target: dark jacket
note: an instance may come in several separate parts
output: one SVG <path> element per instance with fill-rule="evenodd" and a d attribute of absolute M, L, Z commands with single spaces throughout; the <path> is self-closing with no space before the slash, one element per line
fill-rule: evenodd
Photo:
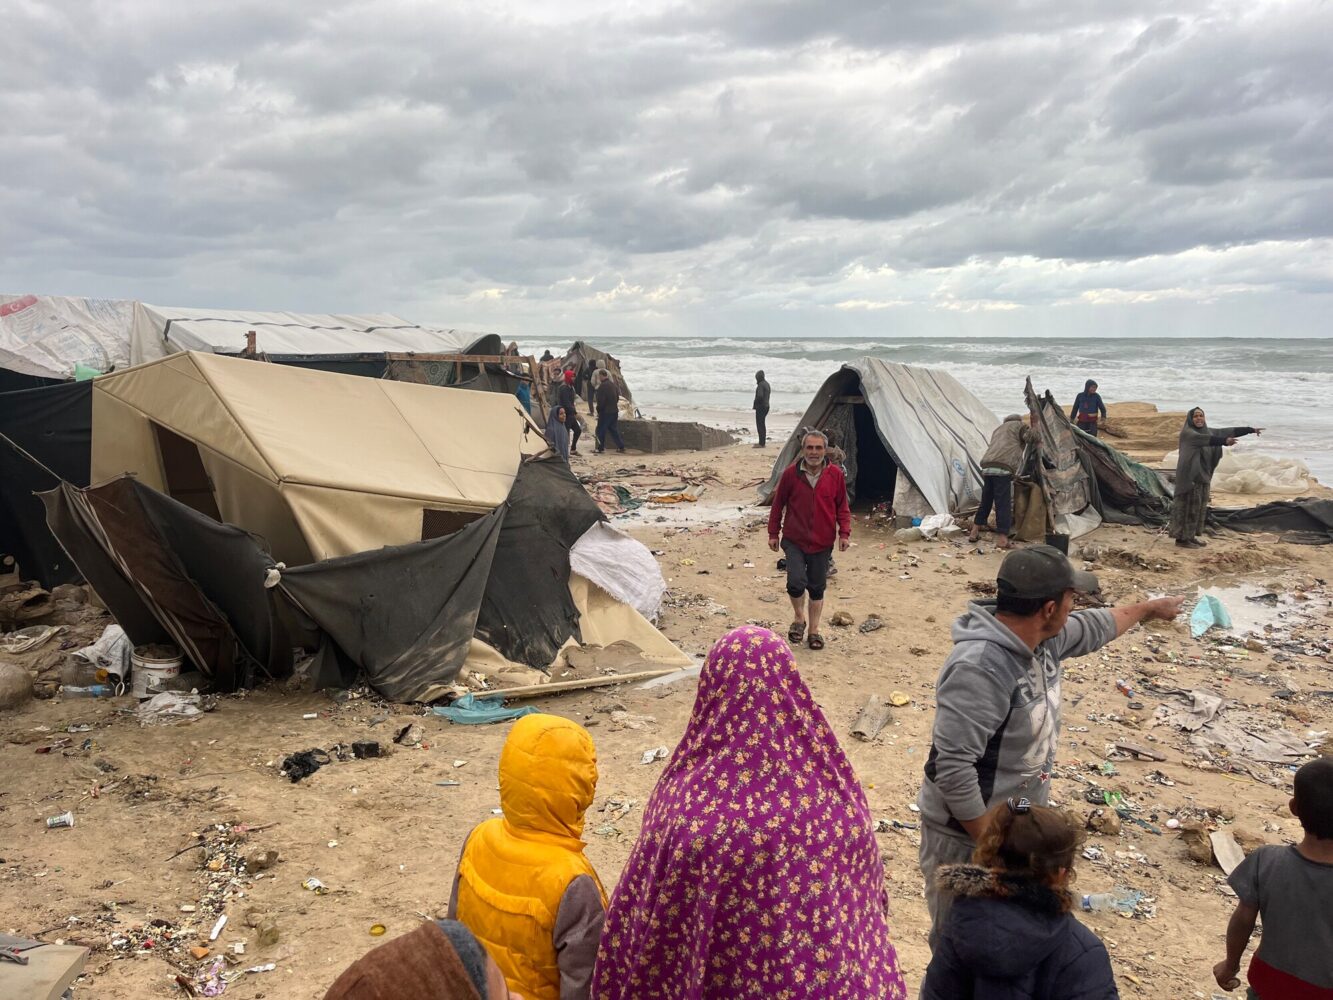
<path fill-rule="evenodd" d="M 569 422 L 577 419 L 575 405 L 577 398 L 574 387 L 570 384 L 562 383 L 559 387 L 556 394 L 556 405 L 565 406 L 567 413 L 567 422 L 572 432 L 574 426 Z"/>
<path fill-rule="evenodd" d="M 845 476 L 837 466 L 826 463 L 814 489 L 801 471 L 802 462 L 799 458 L 780 477 L 772 499 L 769 520 L 769 536 L 782 538 L 792 542 L 804 552 L 811 554 L 831 550 L 838 537 L 850 537 L 851 525 Z"/>
<path fill-rule="evenodd" d="M 595 391 L 595 399 L 598 415 L 613 413 L 617 411 L 620 394 L 619 388 L 614 378 L 609 375 L 603 378 Z"/>
<path fill-rule="evenodd" d="M 766 381 L 763 370 L 756 372 L 756 390 L 752 410 L 767 412 L 770 406 L 771 385 Z"/>
<path fill-rule="evenodd" d="M 1083 391 L 1076 396 L 1070 412 L 1070 418 L 1078 422 L 1095 422 L 1099 416 L 1104 419 L 1107 415 L 1106 408 L 1098 392 Z"/>
<path fill-rule="evenodd" d="M 1195 428 L 1191 420 L 1197 407 L 1188 412 L 1178 440 L 1178 455 L 1174 485 L 1175 494 L 1181 495 L 1196 486 L 1209 484 L 1222 456 L 1222 449 L 1228 438 L 1244 436 L 1256 432 L 1252 427 L 1210 428 Z"/>
<path fill-rule="evenodd" d="M 1013 474 L 1018 473 L 1023 457 L 1025 443 L 1031 438 L 1031 431 L 1023 422 L 1021 415 L 1011 413 L 1001 424 L 992 435 L 987 450 L 982 457 L 980 464 L 982 468 L 1002 468 Z"/>
<path fill-rule="evenodd" d="M 940 888 L 954 896 L 923 984 L 921 1000 L 1119 1000 L 1108 952 L 1098 937 L 1068 912 L 1068 895 L 1027 878 L 971 864 L 942 867 L 938 876 Z"/>

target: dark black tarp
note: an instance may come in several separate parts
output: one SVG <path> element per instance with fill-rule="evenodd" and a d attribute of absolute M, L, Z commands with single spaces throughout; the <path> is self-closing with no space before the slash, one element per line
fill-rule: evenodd
<path fill-rule="evenodd" d="M 0 553 L 15 557 L 22 580 L 35 580 L 48 589 L 62 583 L 78 582 L 81 574 L 47 527 L 44 505 L 34 494 L 56 488 L 61 479 L 81 487 L 89 485 L 91 438 L 91 381 L 82 381 L 0 394 Z"/>
<path fill-rule="evenodd" d="M 163 638 L 142 639 L 151 629 L 142 620 L 146 610 L 197 669 L 213 680 L 214 689 L 226 692 L 253 685 L 261 673 L 277 679 L 290 671 L 290 644 L 277 619 L 273 597 L 263 586 L 265 572 L 274 563 L 251 536 L 235 527 L 222 524 L 128 477 L 121 477 L 97 488 L 78 491 L 66 485 L 47 495 L 52 511 L 51 528 L 81 553 L 80 566 L 136 645 Z"/>
<path fill-rule="evenodd" d="M 365 670 L 368 682 L 387 698 L 402 702 L 433 699 L 443 694 L 466 660 L 505 515 L 504 505 L 442 538 L 354 554 L 282 571 L 281 590 L 326 632 L 346 656 Z"/>
<path fill-rule="evenodd" d="M 1257 507 L 1238 509 L 1209 508 L 1209 521 L 1241 532 L 1263 532 L 1279 534 L 1282 541 L 1304 544 L 1333 544 L 1333 500 L 1326 499 L 1304 498 L 1295 500 L 1271 502 Z"/>
<path fill-rule="evenodd" d="M 507 510 L 477 622 L 477 634 L 512 660 L 545 670 L 568 639 L 581 640 L 577 611 L 569 591 L 570 550 L 580 537 L 604 516 L 560 456 L 549 454 L 527 459 L 520 468 L 505 506 Z"/>

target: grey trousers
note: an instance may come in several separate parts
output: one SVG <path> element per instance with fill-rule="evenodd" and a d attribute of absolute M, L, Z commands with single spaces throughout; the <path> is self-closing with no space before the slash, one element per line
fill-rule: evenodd
<path fill-rule="evenodd" d="M 936 874 L 939 866 L 965 863 L 971 860 L 974 846 L 971 842 L 943 832 L 923 822 L 921 829 L 921 844 L 919 853 L 920 867 L 925 880 L 926 899 L 931 922 L 928 941 L 933 951 L 952 902 L 950 895 L 939 890 L 936 880 Z"/>

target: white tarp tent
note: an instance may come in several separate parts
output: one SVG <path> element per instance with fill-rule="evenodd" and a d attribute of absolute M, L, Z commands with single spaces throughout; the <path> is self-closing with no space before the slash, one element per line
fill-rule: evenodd
<path fill-rule="evenodd" d="M 974 509 L 980 501 L 981 476 L 979 463 L 1000 420 L 952 376 L 940 370 L 887 362 L 869 356 L 846 364 L 829 377 L 816 393 L 797 429 L 779 454 L 769 481 L 760 488 L 761 502 L 768 502 L 783 470 L 800 456 L 799 426 L 833 430 L 849 458 L 849 486 L 865 500 L 877 486 L 899 513 L 945 514 Z"/>
<path fill-rule="evenodd" d="M 240 355 L 247 347 L 247 333 L 255 330 L 258 350 L 268 355 L 303 357 L 396 353 L 500 353 L 500 339 L 494 335 L 453 329 L 424 327 L 392 314 L 315 314 L 166 307 L 128 300 L 0 294 L 0 367 L 27 375 L 66 380 L 75 377 L 76 365 L 98 372 L 109 372 L 186 351 Z"/>

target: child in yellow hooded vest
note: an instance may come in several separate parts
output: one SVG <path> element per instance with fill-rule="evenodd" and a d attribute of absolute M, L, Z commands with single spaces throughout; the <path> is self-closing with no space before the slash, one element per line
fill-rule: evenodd
<path fill-rule="evenodd" d="M 529 1000 L 587 1000 L 607 901 L 595 871 L 583 852 L 584 814 L 593 801 L 597 777 L 595 747 L 587 730 L 570 720 L 536 713 L 516 721 L 502 750 L 498 771 L 502 814 L 475 827 L 463 846 L 448 913 L 467 926 L 494 958 L 511 990 Z"/>

